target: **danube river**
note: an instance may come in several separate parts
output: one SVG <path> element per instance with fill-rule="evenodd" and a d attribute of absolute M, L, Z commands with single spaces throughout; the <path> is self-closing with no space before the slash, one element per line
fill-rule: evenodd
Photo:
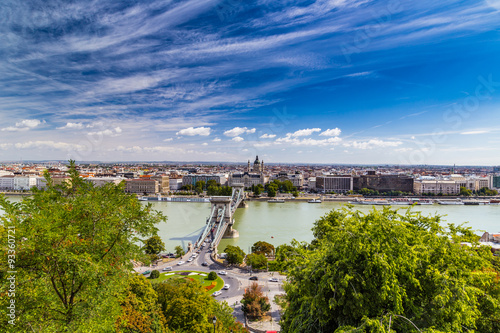
<path fill-rule="evenodd" d="M 234 228 L 239 231 L 240 237 L 235 239 L 223 239 L 219 247 L 221 253 L 227 244 L 240 246 L 247 253 L 252 244 L 260 240 L 268 242 L 276 246 L 284 243 L 288 243 L 293 239 L 300 241 L 311 241 L 313 237 L 311 231 L 314 221 L 333 209 L 340 209 L 345 204 L 334 202 L 326 202 L 314 204 L 303 202 L 270 203 L 264 202 L 248 201 L 248 208 L 240 208 L 236 210 Z M 167 251 L 173 251 L 175 246 L 182 245 L 185 249 L 189 242 L 195 242 L 200 234 L 210 213 L 210 203 L 178 202 L 152 202 L 153 208 L 164 213 L 168 218 L 167 222 L 158 226 L 160 235 L 166 244 Z M 491 232 L 500 232 L 500 205 L 473 206 L 459 205 L 435 205 L 414 206 L 413 210 L 420 211 L 425 215 L 434 214 L 445 215 L 443 223 L 453 223 L 457 224 L 467 222 L 469 226 L 476 230 L 483 230 Z M 373 207 L 362 205 L 356 205 L 355 209 L 365 212 L 369 211 Z M 18 201 L 20 197 L 11 197 L 13 201 Z M 402 205 L 396 208 L 404 209 Z M 480 236 L 483 232 L 477 232 Z"/>

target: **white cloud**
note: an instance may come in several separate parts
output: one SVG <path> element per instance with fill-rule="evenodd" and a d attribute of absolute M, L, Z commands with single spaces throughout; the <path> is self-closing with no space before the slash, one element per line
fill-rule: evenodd
<path fill-rule="evenodd" d="M 297 146 L 323 146 L 338 145 L 342 140 L 341 138 L 337 137 L 319 140 L 310 138 L 299 139 L 295 137 L 291 137 L 291 134 L 286 135 L 288 136 L 281 138 L 279 138 L 274 142 L 278 144 L 284 143 L 288 143 Z"/>
<path fill-rule="evenodd" d="M 221 139 L 216 137 L 217 138 L 215 138 L 211 141 L 215 142 L 218 142 L 223 141 Z"/>
<path fill-rule="evenodd" d="M 271 145 L 271 143 L 269 142 L 266 142 L 262 143 L 258 143 L 254 144 L 254 147 L 258 148 L 259 147 L 267 147 Z"/>
<path fill-rule="evenodd" d="M 113 136 L 111 137 L 118 136 L 122 131 L 123 130 L 119 127 L 116 127 L 112 129 L 107 129 L 100 131 L 92 132 L 88 132 L 87 135 L 90 136 Z"/>
<path fill-rule="evenodd" d="M 84 127 L 85 126 L 81 123 L 74 123 L 68 122 L 65 126 L 56 128 L 59 129 L 83 129 Z"/>
<path fill-rule="evenodd" d="M 321 136 L 333 136 L 335 137 L 340 135 L 341 134 L 341 130 L 339 128 L 336 128 L 332 129 L 328 129 L 319 134 Z"/>
<path fill-rule="evenodd" d="M 489 133 L 489 131 L 485 130 L 477 130 L 473 131 L 469 131 L 460 133 L 462 135 L 473 135 Z"/>
<path fill-rule="evenodd" d="M 43 148 L 48 148 L 60 150 L 84 150 L 86 146 L 76 144 L 72 144 L 64 142 L 44 141 L 27 141 L 29 142 L 21 143 L 17 143 L 13 146 L 18 149 Z"/>
<path fill-rule="evenodd" d="M 162 141 L 164 142 L 169 142 L 173 140 L 173 138 L 167 138 Z"/>
<path fill-rule="evenodd" d="M 258 138 L 267 139 L 271 139 L 276 137 L 276 135 L 274 134 L 264 134 L 262 135 Z"/>
<path fill-rule="evenodd" d="M 199 127 L 193 128 L 195 127 L 188 127 L 190 128 L 183 129 L 176 133 L 176 135 L 193 136 L 199 135 L 202 136 L 209 136 L 211 131 L 211 128 L 209 127 Z"/>
<path fill-rule="evenodd" d="M 399 146 L 403 144 L 403 142 L 399 141 L 385 141 L 377 139 L 372 139 L 370 140 L 361 142 L 355 141 L 347 143 L 344 144 L 345 147 L 351 147 L 364 150 L 367 149 L 380 148 L 391 147 L 395 147 Z"/>
<path fill-rule="evenodd" d="M 240 142 L 245 140 L 241 137 L 237 136 L 231 139 L 231 140 L 236 142 Z"/>
<path fill-rule="evenodd" d="M 11 131 L 9 132 L 18 131 L 27 131 L 36 127 L 43 123 L 45 123 L 45 121 L 41 121 L 36 119 L 26 119 L 16 123 L 15 126 L 11 126 L 4 128 L 1 129 L 1 131 Z"/>
<path fill-rule="evenodd" d="M 292 133 L 288 133 L 287 136 L 300 137 L 305 136 L 309 136 L 313 134 L 315 132 L 319 132 L 322 130 L 319 128 L 311 128 L 313 129 L 306 128 L 308 129 L 297 130 L 296 132 Z"/>
<path fill-rule="evenodd" d="M 3 143 L 5 144 L 0 144 L 0 149 L 5 150 L 12 147 L 14 145 L 10 143 Z"/>
<path fill-rule="evenodd" d="M 204 142 L 206 143 L 202 143 L 202 146 L 208 146 L 208 143 Z"/>
<path fill-rule="evenodd" d="M 248 134 L 255 133 L 256 129 L 255 128 L 249 129 L 246 127 L 235 127 L 234 129 L 228 130 L 223 133 L 226 136 L 231 137 L 235 137 L 245 133 Z"/>

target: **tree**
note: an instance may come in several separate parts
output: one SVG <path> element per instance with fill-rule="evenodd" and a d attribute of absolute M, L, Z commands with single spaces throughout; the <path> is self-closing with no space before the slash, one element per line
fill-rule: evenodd
<path fill-rule="evenodd" d="M 216 272 L 215 271 L 211 271 L 208 275 L 207 279 L 209 280 L 213 280 L 212 281 L 217 279 L 217 277 L 218 277 Z"/>
<path fill-rule="evenodd" d="M 243 260 L 245 256 L 245 254 L 241 248 L 237 246 L 228 245 L 225 249 L 224 252 L 225 252 L 227 256 L 226 261 L 231 265 L 238 265 L 243 263 Z"/>
<path fill-rule="evenodd" d="M 177 257 L 182 257 L 185 253 L 184 249 L 180 246 L 179 245 L 175 247 L 175 250 L 174 248 Z"/>
<path fill-rule="evenodd" d="M 251 267 L 255 269 L 264 269 L 267 267 L 267 263 L 268 261 L 265 255 L 264 254 L 252 253 L 247 256 L 246 260 L 246 264 Z"/>
<path fill-rule="evenodd" d="M 240 324 L 236 323 L 232 314 L 233 310 L 228 306 L 226 302 L 220 303 L 206 293 L 204 289 L 196 282 L 186 281 L 179 279 L 170 279 L 161 283 L 155 284 L 154 288 L 158 296 L 158 302 L 166 319 L 166 324 L 171 331 L 180 332 L 192 332 L 207 333 L 213 331 L 213 325 L 212 320 L 215 315 L 217 319 L 217 332 L 228 332 L 232 329 L 235 332 L 246 332 Z"/>
<path fill-rule="evenodd" d="M 468 189 L 465 187 L 460 187 L 460 195 L 463 196 L 470 196 L 472 195 L 472 191 Z"/>
<path fill-rule="evenodd" d="M 149 238 L 145 241 L 144 250 L 146 254 L 157 256 L 159 253 L 165 250 L 165 245 L 161 238 L 157 235 L 156 235 Z"/>
<path fill-rule="evenodd" d="M 218 187 L 217 181 L 215 179 L 211 179 L 209 180 L 208 180 L 206 184 L 207 188 L 210 186 L 213 186 Z"/>
<path fill-rule="evenodd" d="M 161 333 L 166 332 L 165 324 L 166 320 L 157 301 L 158 297 L 151 284 L 144 276 L 136 274 L 129 278 L 128 285 L 122 296 L 124 298 L 120 301 L 121 313 L 117 319 L 115 324 L 117 332 L 152 332 Z"/>
<path fill-rule="evenodd" d="M 285 288 L 288 304 L 282 320 L 282 329 L 286 332 L 381 332 L 398 332 L 414 332 L 416 326 L 422 332 L 500 332 L 500 271 L 491 263 L 495 260 L 488 248 L 477 245 L 477 236 L 468 227 L 451 225 L 446 228 L 440 226 L 440 216 L 425 216 L 408 210 L 406 214 L 401 215 L 386 206 L 382 211 L 374 210 L 366 214 L 347 208 L 329 213 L 316 222 L 313 231 L 316 240 L 305 246 L 294 246 L 295 252 Z M 472 242 L 472 246 L 461 246 L 462 241 Z"/>
<path fill-rule="evenodd" d="M 268 184 L 267 188 L 267 192 L 269 197 L 275 197 L 277 193 L 278 189 L 278 185 L 271 183 L 272 184 Z"/>
<path fill-rule="evenodd" d="M 245 314 L 251 318 L 257 319 L 263 317 L 264 313 L 270 310 L 270 305 L 268 297 L 265 297 L 260 286 L 254 281 L 246 290 L 241 301 L 242 305 L 242 309 Z"/>
<path fill-rule="evenodd" d="M 153 270 L 150 274 L 150 279 L 155 279 L 159 278 L 160 274 L 161 273 L 157 270 Z"/>
<path fill-rule="evenodd" d="M 69 163 L 69 182 L 56 186 L 46 171 L 45 176 L 47 187 L 43 190 L 33 189 L 33 196 L 24 198 L 20 203 L 10 203 L 4 196 L 0 196 L 0 207 L 6 212 L 0 218 L 3 225 L 15 229 L 16 243 L 16 262 L 18 294 L 16 294 L 16 310 L 19 315 L 16 321 L 16 331 L 61 332 L 106 331 L 113 327 L 120 310 L 116 297 L 126 286 L 126 282 L 132 268 L 132 261 L 143 261 L 146 257 L 137 244 L 139 239 L 155 235 L 157 231 L 155 224 L 166 219 L 161 213 L 153 211 L 150 205 L 143 206 L 134 195 L 124 194 L 124 185 L 107 184 L 97 187 L 81 178 L 73 161 Z M 1 250 L 7 251 L 7 235 L 1 234 Z M 6 308 L 7 297 L 0 297 L 1 309 Z M 2 260 L 0 271 L 7 271 L 6 261 Z M 2 314 L 0 321 L 1 328 L 6 318 Z"/>
<path fill-rule="evenodd" d="M 263 254 L 267 256 L 271 256 L 274 255 L 275 247 L 271 244 L 264 241 L 259 241 L 255 243 L 254 243 L 251 249 L 252 251 L 252 253 Z"/>
<path fill-rule="evenodd" d="M 264 189 L 264 187 L 260 184 L 256 185 L 258 186 L 254 186 L 253 191 L 253 192 L 255 196 L 259 196 L 262 192 Z"/>

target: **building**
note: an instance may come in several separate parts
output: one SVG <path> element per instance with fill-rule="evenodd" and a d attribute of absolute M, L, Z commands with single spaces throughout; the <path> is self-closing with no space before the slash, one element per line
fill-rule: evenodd
<path fill-rule="evenodd" d="M 182 177 L 182 186 L 190 185 L 195 186 L 197 182 L 202 181 L 206 183 L 210 180 L 214 180 L 220 185 L 226 185 L 228 180 L 228 176 L 225 174 L 215 174 L 211 175 L 207 174 L 189 174 Z"/>
<path fill-rule="evenodd" d="M 14 177 L 13 189 L 17 191 L 27 191 L 31 190 L 31 188 L 36 186 L 36 177 L 22 176 L 18 176 Z"/>
<path fill-rule="evenodd" d="M 160 188 L 160 192 L 163 193 L 168 193 L 170 189 L 169 176 L 162 174 L 158 174 L 160 175 L 156 175 L 149 178 L 158 182 Z"/>
<path fill-rule="evenodd" d="M 123 182 L 124 178 L 118 177 L 90 177 L 85 179 L 90 182 L 91 182 L 97 187 L 102 186 L 108 183 L 113 183 L 116 185 L 118 185 L 122 180 Z"/>
<path fill-rule="evenodd" d="M 249 188 L 253 185 L 260 185 L 264 186 L 269 181 L 269 177 L 264 175 L 264 161 L 260 162 L 257 155 L 253 165 L 253 168 L 251 168 L 250 161 L 248 161 L 248 166 L 246 171 L 242 173 L 233 173 L 229 175 L 229 186 L 234 186 L 234 184 L 244 184 L 245 188 Z"/>
<path fill-rule="evenodd" d="M 409 176 L 401 175 L 377 175 L 373 171 L 366 175 L 356 176 L 353 177 L 353 190 L 358 191 L 365 188 L 378 191 L 382 193 L 385 192 L 397 191 L 406 192 L 413 192 L 414 188 L 414 178 Z"/>
<path fill-rule="evenodd" d="M 181 189 L 182 185 L 182 178 L 176 178 L 172 179 L 169 179 L 169 187 L 170 191 L 176 191 Z"/>
<path fill-rule="evenodd" d="M 146 178 L 141 179 L 134 179 L 126 180 L 126 185 L 125 192 L 128 193 L 145 194 L 143 195 L 153 194 L 157 194 L 160 190 L 159 186 L 158 181 L 152 179 Z"/>
<path fill-rule="evenodd" d="M 454 180 L 414 180 L 414 194 L 419 195 L 431 193 L 435 195 L 441 194 L 450 195 L 458 195 L 460 192 L 460 183 Z"/>
<path fill-rule="evenodd" d="M 302 189 L 304 185 L 304 177 L 300 172 L 296 172 L 292 174 L 288 174 L 288 173 L 284 171 L 280 171 L 277 175 L 270 177 L 270 181 L 276 180 L 275 179 L 280 181 L 282 182 L 287 181 L 287 180 L 292 182 L 293 186 L 294 186 L 299 189 Z"/>
<path fill-rule="evenodd" d="M 322 192 L 326 193 L 330 192 L 341 193 L 345 193 L 353 190 L 353 177 L 349 176 L 323 175 L 325 176 L 320 176 L 316 177 L 316 189 Z"/>
<path fill-rule="evenodd" d="M 490 188 L 496 189 L 500 189 L 500 175 L 494 175 L 490 177 Z"/>
<path fill-rule="evenodd" d="M 8 176 L 4 176 L 0 177 L 0 190 L 5 191 L 10 191 L 14 189 L 14 176 L 12 175 L 6 175 Z"/>

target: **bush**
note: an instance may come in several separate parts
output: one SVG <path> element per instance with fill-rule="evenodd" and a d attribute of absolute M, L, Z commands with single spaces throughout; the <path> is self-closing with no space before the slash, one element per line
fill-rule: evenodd
<path fill-rule="evenodd" d="M 210 280 L 216 280 L 218 276 L 216 272 L 213 271 L 209 273 L 207 279 Z"/>
<path fill-rule="evenodd" d="M 157 270 L 153 270 L 150 275 L 150 279 L 155 279 L 159 278 L 160 274 L 161 273 Z"/>

